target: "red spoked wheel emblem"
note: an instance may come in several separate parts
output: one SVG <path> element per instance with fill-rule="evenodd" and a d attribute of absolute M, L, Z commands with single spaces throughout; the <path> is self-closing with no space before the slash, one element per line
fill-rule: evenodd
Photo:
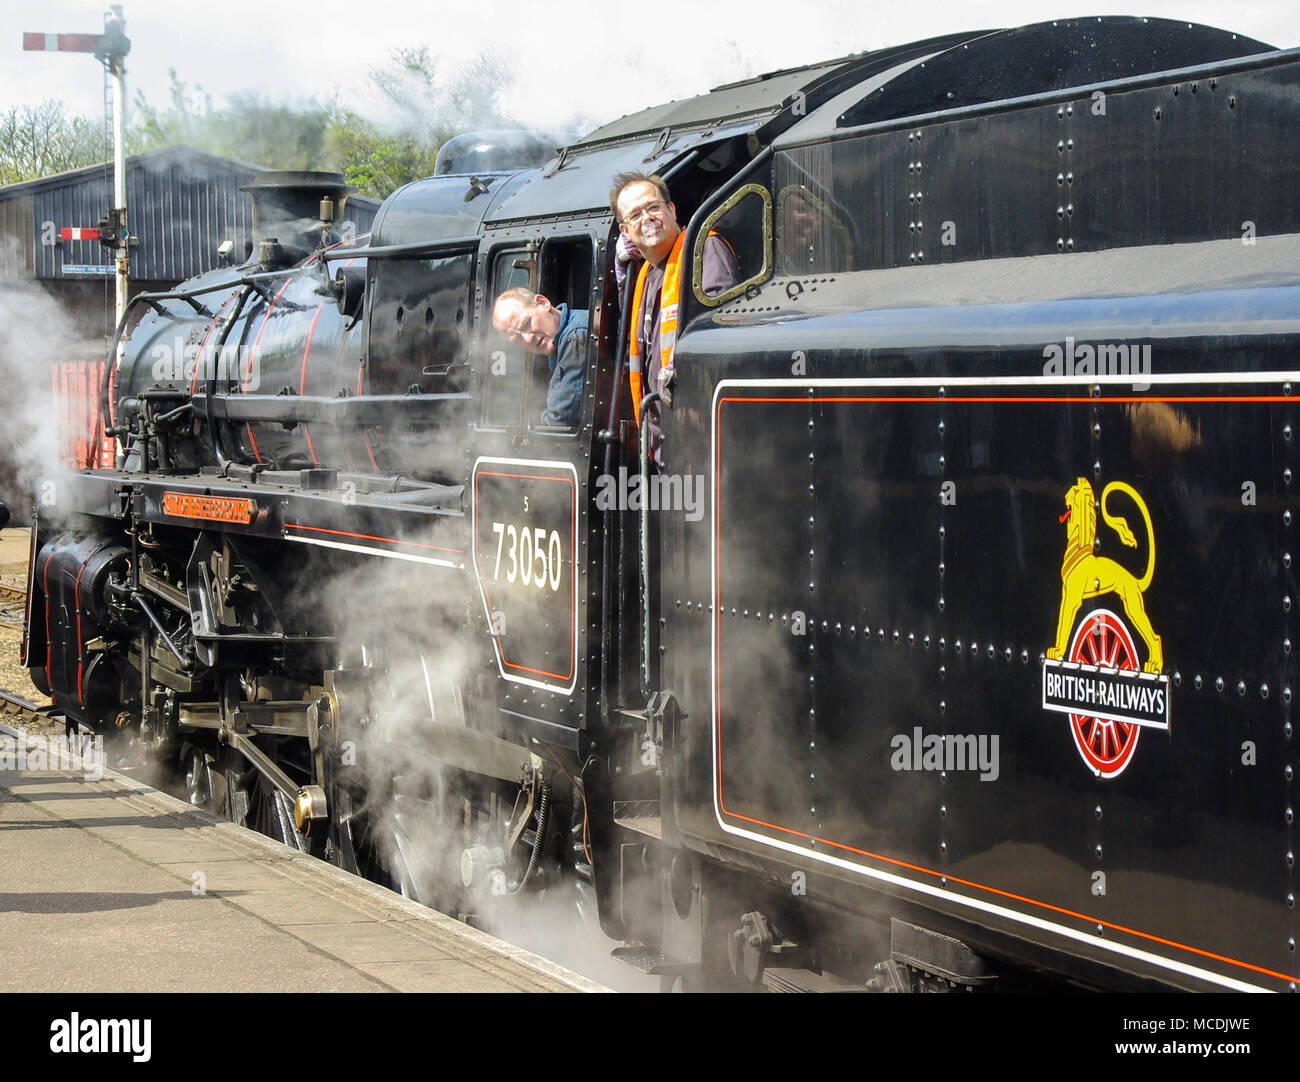
<path fill-rule="evenodd" d="M 1090 769 L 1102 778 L 1115 778 L 1128 766 L 1137 747 L 1141 726 L 1072 712 L 1069 716 L 1074 742 L 1079 753 Z M 1089 613 L 1076 629 L 1069 648 L 1068 659 L 1078 664 L 1137 671 L 1140 667 L 1133 639 L 1126 626 L 1115 613 L 1103 608 Z"/>

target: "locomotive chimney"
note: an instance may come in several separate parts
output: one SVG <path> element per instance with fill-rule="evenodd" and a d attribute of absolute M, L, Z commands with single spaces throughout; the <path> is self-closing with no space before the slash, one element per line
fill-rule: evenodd
<path fill-rule="evenodd" d="M 239 189 L 250 194 L 254 204 L 253 231 L 258 261 L 270 267 L 290 265 L 302 259 L 321 243 L 334 239 L 331 230 L 333 222 L 341 216 L 346 198 L 357 190 L 347 185 L 340 173 L 313 171 L 270 171 L 258 175 L 253 182 Z M 324 221 L 322 217 L 326 203 L 330 208 L 330 221 Z"/>

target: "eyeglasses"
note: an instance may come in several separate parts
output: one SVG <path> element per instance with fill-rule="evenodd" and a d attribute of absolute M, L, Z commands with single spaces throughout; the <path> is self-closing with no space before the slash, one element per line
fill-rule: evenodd
<path fill-rule="evenodd" d="M 660 199 L 636 208 L 629 212 L 623 219 L 623 223 L 627 225 L 636 225 L 647 215 L 652 214 L 658 216 L 666 207 L 666 203 Z"/>

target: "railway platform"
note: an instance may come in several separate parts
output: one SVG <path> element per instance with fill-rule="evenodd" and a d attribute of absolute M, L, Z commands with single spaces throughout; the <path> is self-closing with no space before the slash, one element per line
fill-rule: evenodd
<path fill-rule="evenodd" d="M 1 726 L 12 753 L 0 760 L 0 941 L 5 947 L 0 992 L 242 992 L 555 992 L 606 991 L 602 986 L 380 887 L 233 824 L 215 818 L 121 773 L 85 769 L 76 761 L 44 762 L 13 754 L 17 730 Z"/>

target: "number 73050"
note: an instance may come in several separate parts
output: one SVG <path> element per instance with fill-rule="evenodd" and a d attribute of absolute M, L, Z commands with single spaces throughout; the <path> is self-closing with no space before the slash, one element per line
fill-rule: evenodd
<path fill-rule="evenodd" d="M 507 561 L 505 580 L 509 583 L 519 582 L 525 586 L 534 585 L 540 590 L 549 587 L 552 592 L 559 590 L 563 569 L 563 557 L 561 540 L 557 530 L 548 531 L 541 527 L 520 527 L 494 520 L 492 528 L 498 539 L 493 579 L 499 581 L 501 577 L 503 555 Z"/>

